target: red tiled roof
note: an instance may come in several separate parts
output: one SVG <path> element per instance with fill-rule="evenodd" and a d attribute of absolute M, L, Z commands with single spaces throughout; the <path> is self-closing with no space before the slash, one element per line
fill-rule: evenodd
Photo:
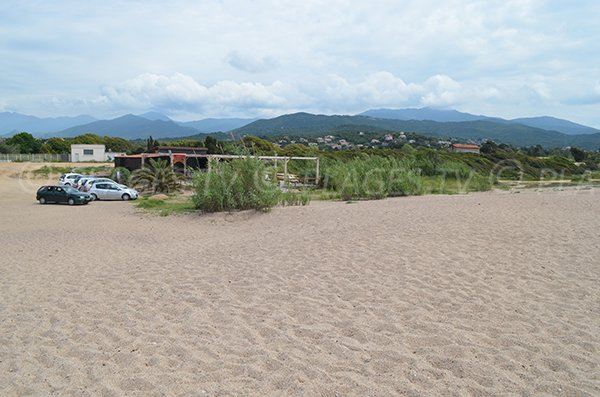
<path fill-rule="evenodd" d="M 450 146 L 454 148 L 471 149 L 480 149 L 480 147 L 476 145 L 466 144 L 453 144 Z"/>

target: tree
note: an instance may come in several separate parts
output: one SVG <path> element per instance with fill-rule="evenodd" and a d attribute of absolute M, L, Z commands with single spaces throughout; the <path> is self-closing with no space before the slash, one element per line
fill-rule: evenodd
<path fill-rule="evenodd" d="M 208 150 L 208 154 L 218 154 L 222 153 L 222 149 L 219 144 L 219 142 L 215 138 L 211 136 L 207 136 L 204 143 L 206 147 Z"/>
<path fill-rule="evenodd" d="M 19 153 L 20 149 L 18 146 L 14 145 L 10 145 L 5 141 L 7 140 L 0 139 L 0 153 L 3 154 L 8 154 Z"/>
<path fill-rule="evenodd" d="M 133 149 L 133 145 L 128 141 L 122 138 L 116 137 L 105 136 L 101 139 L 103 139 L 107 151 L 118 152 L 125 152 L 130 153 Z"/>
<path fill-rule="evenodd" d="M 532 146 L 525 148 L 525 152 L 530 156 L 539 157 L 543 157 L 547 155 L 547 153 L 542 146 L 538 144 L 539 145 Z"/>
<path fill-rule="evenodd" d="M 38 153 L 40 152 L 42 144 L 40 140 L 35 138 L 30 134 L 26 132 L 21 132 L 8 139 L 5 143 L 10 146 L 15 146 L 19 148 L 19 152 L 23 154 Z"/>
<path fill-rule="evenodd" d="M 88 133 L 89 134 L 85 134 L 77 136 L 73 139 L 72 143 L 75 144 L 104 144 L 104 142 L 103 138 L 99 136 L 94 134 Z"/>
<path fill-rule="evenodd" d="M 132 176 L 132 180 L 133 184 L 140 187 L 144 191 L 150 191 L 154 193 L 169 193 L 175 190 L 179 187 L 179 180 L 172 168 L 167 162 L 166 160 L 158 159 L 150 159 L 147 165 L 140 169 L 135 171 Z"/>
<path fill-rule="evenodd" d="M 148 136 L 150 137 L 146 140 L 146 148 L 147 152 L 153 152 L 155 148 L 159 146 L 159 142 L 155 140 L 154 140 L 152 136 Z"/>
<path fill-rule="evenodd" d="M 585 160 L 586 155 L 585 151 L 576 147 L 571 147 L 570 150 L 570 152 L 576 162 L 581 162 Z"/>
<path fill-rule="evenodd" d="M 42 145 L 41 150 L 44 153 L 50 153 L 59 154 L 70 153 L 70 148 L 71 144 L 63 138 L 50 138 Z"/>
<path fill-rule="evenodd" d="M 488 141 L 483 142 L 481 146 L 480 147 L 480 152 L 486 154 L 494 154 L 498 149 L 498 145 L 494 142 L 490 140 L 486 140 Z"/>
<path fill-rule="evenodd" d="M 246 136 L 242 138 L 242 144 L 254 154 L 259 155 L 273 155 L 276 151 L 276 146 L 272 143 L 260 138 L 253 136 Z"/>

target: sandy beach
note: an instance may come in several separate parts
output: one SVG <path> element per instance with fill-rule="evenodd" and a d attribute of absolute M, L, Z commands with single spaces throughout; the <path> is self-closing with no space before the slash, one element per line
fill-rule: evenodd
<path fill-rule="evenodd" d="M 314 202 L 305 207 L 276 208 L 269 213 L 158 216 L 142 212 L 129 202 L 94 202 L 86 206 L 38 205 L 34 192 L 43 181 L 14 178 L 28 164 L 0 164 L 0 396 L 393 396 L 600 396 L 600 190 L 555 189 L 399 198 L 358 203 Z"/>

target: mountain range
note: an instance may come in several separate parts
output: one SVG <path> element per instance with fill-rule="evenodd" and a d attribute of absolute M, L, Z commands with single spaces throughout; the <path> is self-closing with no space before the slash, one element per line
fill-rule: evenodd
<path fill-rule="evenodd" d="M 27 131 L 34 135 L 40 135 L 48 133 L 55 133 L 74 126 L 87 124 L 96 121 L 94 117 L 86 115 L 82 115 L 74 117 L 65 117 L 43 118 L 11 112 L 0 112 L 0 136 L 11 135 L 16 132 Z"/>
<path fill-rule="evenodd" d="M 72 117 L 43 118 L 4 111 L 0 116 L 0 137 L 10 137 L 16 133 L 26 131 L 39 138 L 60 137 L 66 138 L 89 133 L 101 135 L 121 137 L 127 139 L 135 139 L 146 138 L 150 135 L 161 139 L 234 130 L 258 119 L 228 118 L 219 119 L 211 118 L 186 122 L 177 122 L 158 112 L 149 112 L 139 115 L 129 114 L 108 120 L 99 120 L 87 115 Z"/>
<path fill-rule="evenodd" d="M 541 145 L 545 147 L 577 146 L 590 150 L 600 149 L 600 130 L 565 120 L 546 116 L 507 120 L 502 118 L 477 115 L 446 109 L 421 108 L 417 109 L 372 109 L 357 115 L 318 115 L 306 113 L 289 114 L 269 119 L 213 118 L 184 122 L 177 122 L 158 112 L 150 112 L 138 115 L 129 114 L 109 120 L 97 120 L 90 116 L 40 118 L 13 113 L 0 113 L 0 135 L 8 136 L 20 131 L 27 131 L 39 137 L 71 137 L 87 133 L 134 139 L 146 138 L 151 135 L 157 140 L 219 132 L 228 132 L 230 136 L 239 137 L 245 135 L 263 136 L 333 134 L 340 131 L 389 132 L 405 131 L 446 138 L 477 141 L 488 139 L 517 146 Z"/>
<path fill-rule="evenodd" d="M 343 131 L 368 132 L 396 132 L 403 131 L 444 138 L 453 138 L 463 141 L 481 141 L 487 139 L 500 143 L 505 143 L 521 147 L 539 145 L 549 148 L 555 147 L 576 146 L 591 150 L 597 150 L 600 146 L 600 130 L 590 134 L 574 134 L 539 128 L 508 120 L 489 118 L 479 118 L 461 122 L 457 111 L 450 113 L 452 121 L 406 120 L 389 118 L 393 113 L 389 111 L 385 113 L 387 118 L 369 116 L 370 112 L 354 116 L 338 116 L 316 115 L 305 113 L 298 113 L 254 122 L 231 132 L 236 136 L 251 135 L 259 136 L 332 134 Z M 560 119 L 560 124 L 572 127 L 571 123 Z M 438 113 L 437 120 L 443 120 Z M 464 117 L 469 119 L 469 114 Z"/>
<path fill-rule="evenodd" d="M 501 118 L 470 114 L 448 109 L 419 108 L 421 109 L 377 109 L 369 110 L 360 114 L 361 115 L 376 118 L 404 120 L 434 121 L 441 122 L 454 122 L 477 121 L 482 120 L 502 123 L 515 124 L 520 124 L 532 127 L 559 132 L 570 135 L 589 134 L 600 133 L 600 130 L 565 120 L 547 116 L 523 118 L 511 119 L 507 120 Z"/>

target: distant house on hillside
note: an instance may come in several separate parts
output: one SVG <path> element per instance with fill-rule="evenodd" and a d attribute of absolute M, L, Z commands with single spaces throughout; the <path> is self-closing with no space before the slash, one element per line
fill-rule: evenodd
<path fill-rule="evenodd" d="M 480 152 L 480 146 L 469 144 L 462 144 L 454 143 L 456 144 L 451 144 L 449 148 L 451 152 L 464 153 L 475 153 L 479 154 Z"/>

